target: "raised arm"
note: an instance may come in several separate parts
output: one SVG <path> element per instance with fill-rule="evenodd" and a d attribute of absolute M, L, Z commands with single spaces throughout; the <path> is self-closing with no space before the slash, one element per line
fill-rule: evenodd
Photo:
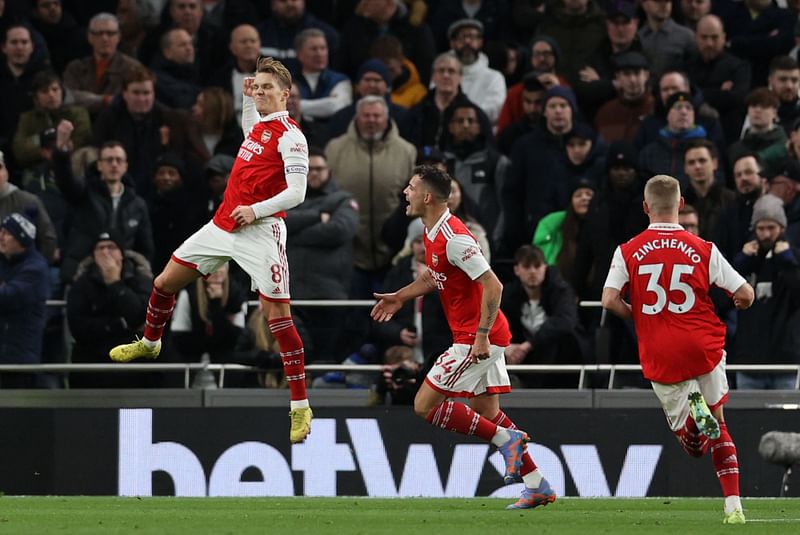
<path fill-rule="evenodd" d="M 256 109 L 254 100 L 252 94 L 252 85 L 255 79 L 252 77 L 246 77 L 243 81 L 243 98 L 242 121 L 242 126 L 243 134 L 246 138 L 252 128 L 259 119 L 259 115 Z"/>

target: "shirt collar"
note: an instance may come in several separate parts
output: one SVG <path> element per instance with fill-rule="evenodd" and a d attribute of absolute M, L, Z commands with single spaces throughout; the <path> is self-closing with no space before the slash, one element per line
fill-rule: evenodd
<path fill-rule="evenodd" d="M 283 117 L 288 117 L 288 111 L 284 110 L 285 111 L 281 111 L 275 112 L 263 117 L 261 117 L 260 121 L 265 122 L 277 119 Z"/>
<path fill-rule="evenodd" d="M 663 230 L 670 231 L 685 230 L 681 225 L 674 223 L 652 223 L 648 226 L 648 230 Z"/>
<path fill-rule="evenodd" d="M 442 215 L 439 219 L 430 230 L 427 231 L 427 236 L 429 240 L 433 241 L 436 237 L 440 228 L 444 223 L 449 218 L 451 214 L 450 215 L 449 209 L 445 209 L 444 213 Z"/>

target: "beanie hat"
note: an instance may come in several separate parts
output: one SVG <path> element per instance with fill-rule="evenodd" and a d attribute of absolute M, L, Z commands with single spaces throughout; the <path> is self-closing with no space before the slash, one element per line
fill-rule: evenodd
<path fill-rule="evenodd" d="M 10 233 L 22 246 L 26 248 L 32 245 L 36 237 L 36 228 L 33 222 L 25 216 L 19 213 L 12 213 L 3 220 L 1 227 Z"/>
<path fill-rule="evenodd" d="M 356 78 L 356 82 L 360 81 L 366 72 L 373 72 L 379 74 L 383 79 L 387 85 L 391 85 L 391 80 L 388 69 L 384 63 L 380 59 L 373 58 L 362 63 L 357 72 Z"/>
<path fill-rule="evenodd" d="M 687 92 L 676 92 L 668 97 L 664 108 L 668 111 L 678 102 L 685 102 L 689 103 L 694 110 L 694 105 L 691 94 Z"/>
<path fill-rule="evenodd" d="M 210 173 L 226 176 L 228 176 L 232 168 L 235 161 L 232 156 L 225 154 L 216 154 L 206 163 L 205 168 L 208 174 L 212 174 Z"/>
<path fill-rule="evenodd" d="M 576 97 L 572 89 L 566 86 L 556 85 L 547 90 L 544 94 L 542 104 L 543 108 L 546 107 L 548 100 L 554 97 L 559 97 L 565 99 L 569 104 L 572 110 L 573 114 L 577 114 L 578 110 L 576 99 Z"/>
<path fill-rule="evenodd" d="M 608 149 L 606 163 L 607 169 L 617 166 L 629 167 L 635 169 L 637 168 L 637 157 L 635 148 L 630 143 L 623 141 L 618 141 L 611 144 Z"/>
<path fill-rule="evenodd" d="M 529 50 L 532 55 L 534 45 L 539 42 L 546 42 L 551 48 L 553 52 L 556 64 L 558 64 L 561 55 L 561 51 L 560 47 L 555 39 L 547 35 L 540 35 L 535 37 L 531 40 Z"/>
<path fill-rule="evenodd" d="M 163 166 L 173 167 L 184 180 L 186 175 L 185 166 L 181 158 L 176 154 L 172 152 L 166 152 L 159 156 L 156 161 L 156 171 Z"/>
<path fill-rule="evenodd" d="M 118 231 L 114 229 L 107 229 L 100 232 L 96 237 L 94 245 L 96 246 L 99 242 L 104 241 L 112 241 L 120 250 L 124 252 L 125 248 L 122 238 Z"/>
<path fill-rule="evenodd" d="M 447 32 L 448 39 L 454 39 L 458 32 L 459 31 L 464 28 L 476 28 L 483 36 L 484 28 L 483 23 L 479 20 L 471 18 L 463 18 L 458 20 L 457 20 L 449 25 Z"/>
<path fill-rule="evenodd" d="M 753 207 L 753 211 L 751 221 L 751 227 L 755 227 L 757 223 L 763 220 L 770 220 L 775 222 L 784 228 L 787 226 L 787 219 L 782 200 L 774 194 L 765 194 L 756 201 Z"/>

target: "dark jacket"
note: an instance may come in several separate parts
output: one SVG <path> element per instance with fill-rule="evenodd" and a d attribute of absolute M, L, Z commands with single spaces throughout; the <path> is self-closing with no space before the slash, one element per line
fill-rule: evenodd
<path fill-rule="evenodd" d="M 155 90 L 158 101 L 167 106 L 174 109 L 191 110 L 201 89 L 198 67 L 194 64 L 179 64 L 165 58 L 159 54 L 150 66 L 156 76 Z"/>
<path fill-rule="evenodd" d="M 116 345 L 130 342 L 143 325 L 152 282 L 152 273 L 148 262 L 140 254 L 125 251 L 121 280 L 108 285 L 104 282 L 92 256 L 87 258 L 81 264 L 74 283 L 69 291 L 67 299 L 67 317 L 71 333 L 75 340 L 72 355 L 72 361 L 82 363 L 108 363 L 108 350 Z"/>
<path fill-rule="evenodd" d="M 725 223 L 722 219 L 722 214 L 731 209 L 731 206 L 735 205 L 736 199 L 736 194 L 718 183 L 714 183 L 708 192 L 705 197 L 699 197 L 691 186 L 681 189 L 686 203 L 693 206 L 697 209 L 700 226 L 699 231 L 700 236 L 707 240 L 711 241 L 718 237 L 720 232 L 719 226 Z"/>
<path fill-rule="evenodd" d="M 49 295 L 49 274 L 47 262 L 33 247 L 28 247 L 26 251 L 11 258 L 0 254 L 0 364 L 36 364 L 41 362 L 42 341 L 46 319 L 46 300 Z"/>
<path fill-rule="evenodd" d="M 780 254 L 774 254 L 767 258 L 767 251 L 760 251 L 756 256 L 748 256 L 741 252 L 736 256 L 735 267 L 755 289 L 756 299 L 749 309 L 739 311 L 734 350 L 731 361 L 740 364 L 778 364 L 783 363 L 800 364 L 800 273 L 797 250 L 791 248 Z"/>
<path fill-rule="evenodd" d="M 115 212 L 111 197 L 106 186 L 96 171 L 92 169 L 87 173 L 88 177 L 75 177 L 72 172 L 69 153 L 57 150 L 53 154 L 55 180 L 65 199 L 73 208 L 72 224 L 67 241 L 62 250 L 62 262 L 61 277 L 64 282 L 70 283 L 76 274 L 78 263 L 91 254 L 99 231 L 104 228 L 115 228 L 122 236 L 124 248 L 133 250 L 143 255 L 150 261 L 153 257 L 154 247 L 151 222 L 145 201 L 134 192 L 133 188 L 126 185 Z"/>
<path fill-rule="evenodd" d="M 472 103 L 469 99 L 459 88 L 459 92 L 447 108 L 440 112 L 435 102 L 435 90 L 429 91 L 423 100 L 412 107 L 409 111 L 408 122 L 409 140 L 419 148 L 427 146 L 439 146 L 443 136 L 447 131 L 447 126 L 443 121 L 443 116 L 457 105 L 463 105 Z M 480 118 L 482 131 L 490 131 L 492 125 L 485 113 L 481 113 Z"/>
<path fill-rule="evenodd" d="M 184 184 L 179 189 L 162 194 L 155 192 L 147 204 L 152 229 L 158 229 L 153 233 L 154 249 L 152 260 L 152 266 L 155 271 L 160 271 L 167 263 L 171 256 L 172 252 L 192 234 L 208 221 L 206 214 L 206 207 L 199 193 L 191 191 Z"/>
<path fill-rule="evenodd" d="M 338 190 L 332 177 L 319 191 L 309 190 L 303 203 L 288 211 L 285 220 L 287 228 L 287 254 L 291 272 L 291 295 L 297 299 L 348 299 L 353 262 L 353 239 L 358 229 L 359 221 L 358 205 L 349 192 Z M 330 219 L 325 223 L 320 222 L 322 212 L 330 214 Z"/>
<path fill-rule="evenodd" d="M 702 126 L 696 126 L 689 131 L 678 134 L 668 131 L 665 127 L 661 129 L 657 138 L 642 148 L 639 154 L 638 169 L 645 176 L 653 176 L 659 174 L 666 174 L 674 177 L 679 180 L 684 190 L 688 185 L 688 177 L 684 170 L 684 155 L 686 143 L 694 139 L 704 139 L 708 137 Z"/>
<path fill-rule="evenodd" d="M 291 73 L 296 70 L 299 64 L 295 56 L 295 50 L 294 41 L 298 33 L 306 29 L 313 28 L 323 30 L 330 53 L 331 59 L 335 58 L 339 45 L 340 39 L 338 31 L 326 22 L 316 17 L 311 13 L 306 11 L 301 19 L 294 24 L 289 24 L 273 16 L 266 19 L 257 26 L 261 41 L 261 53 L 281 60 Z"/>
<path fill-rule="evenodd" d="M 751 221 L 754 204 L 761 194 L 759 190 L 745 196 L 737 191 L 735 201 L 727 206 L 719 215 L 719 224 L 717 228 L 717 237 L 713 240 L 717 245 L 720 251 L 731 263 L 751 235 Z"/>

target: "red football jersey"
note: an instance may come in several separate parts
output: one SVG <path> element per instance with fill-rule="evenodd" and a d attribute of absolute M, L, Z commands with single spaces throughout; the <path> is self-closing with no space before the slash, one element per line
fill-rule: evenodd
<path fill-rule="evenodd" d="M 237 229 L 239 225 L 229 215 L 239 205 L 248 206 L 273 197 L 287 188 L 285 172 L 292 172 L 293 166 L 298 166 L 299 171 L 306 172 L 308 159 L 306 140 L 298 125 L 284 111 L 271 114 L 255 123 L 241 145 L 231 171 L 222 202 L 213 218 L 215 224 L 222 229 L 231 232 Z M 284 210 L 271 215 L 277 217 L 285 217 Z"/>
<path fill-rule="evenodd" d="M 615 252 L 605 286 L 621 290 L 627 285 L 638 342 L 639 354 L 644 376 L 651 381 L 668 384 L 680 382 L 710 372 L 722 359 L 726 328 L 716 315 L 713 304 L 708 294 L 711 285 L 716 285 L 733 294 L 745 281 L 719 252 L 715 245 L 686 231 L 678 224 L 651 224 L 648 229 L 621 246 Z"/>
<path fill-rule="evenodd" d="M 433 228 L 423 233 L 427 265 L 437 285 L 444 312 L 452 332 L 454 343 L 473 345 L 480 318 L 483 286 L 475 280 L 491 268 L 482 253 L 477 241 L 460 219 L 446 211 Z M 510 345 L 511 335 L 507 320 L 502 311 L 498 309 L 498 313 L 489 335 L 489 340 L 492 345 L 503 347 Z"/>

